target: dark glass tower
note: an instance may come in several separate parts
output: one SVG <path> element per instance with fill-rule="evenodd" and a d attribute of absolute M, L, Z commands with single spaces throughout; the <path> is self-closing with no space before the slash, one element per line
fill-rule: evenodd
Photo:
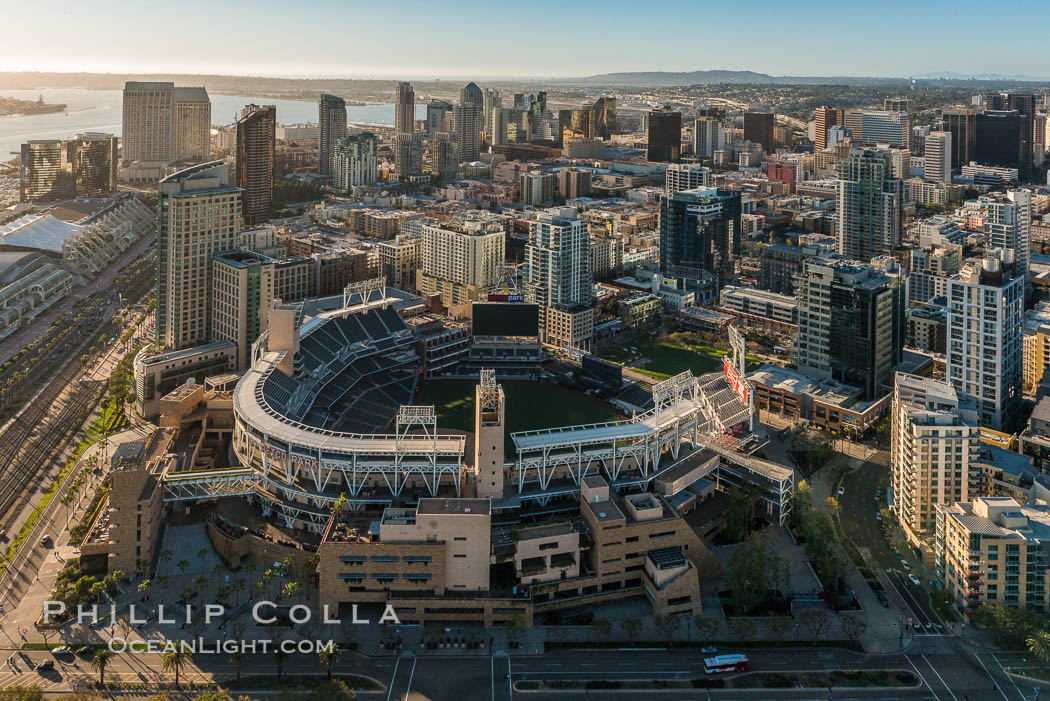
<path fill-rule="evenodd" d="M 659 162 L 678 162 L 680 157 L 681 139 L 681 113 L 674 110 L 665 109 L 648 112 L 648 137 L 647 160 Z"/>

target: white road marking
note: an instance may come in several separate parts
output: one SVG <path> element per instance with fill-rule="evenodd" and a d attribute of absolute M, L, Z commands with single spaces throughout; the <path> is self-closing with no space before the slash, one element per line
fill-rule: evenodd
<path fill-rule="evenodd" d="M 1005 701 L 1009 701 L 1008 697 L 1007 697 L 1003 691 L 999 686 L 999 684 L 995 681 L 987 667 L 978 654 L 975 652 L 975 657 L 981 665 L 990 679 L 991 677 L 995 686 L 995 687 L 1000 693 Z M 1001 663 L 999 667 L 1002 667 Z M 996 659 L 997 663 L 999 661 Z"/>
<path fill-rule="evenodd" d="M 414 672 L 418 658 L 414 657 L 407 688 L 405 694 L 405 700 L 407 701 L 411 692 L 412 683 L 414 676 Z"/>
<path fill-rule="evenodd" d="M 388 691 L 387 701 L 390 701 L 392 693 L 400 659 L 399 656 L 395 663 L 394 669 Z"/>
<path fill-rule="evenodd" d="M 921 658 L 927 663 L 930 668 L 941 682 L 943 686 L 947 689 L 949 693 L 955 701 L 958 701 L 958 699 L 954 693 L 943 679 L 942 677 L 932 663 L 931 664 L 924 654 Z"/>
<path fill-rule="evenodd" d="M 906 659 L 913 668 L 913 669 L 933 696 L 938 701 L 940 701 L 940 698 L 926 679 L 914 664 L 910 657 L 906 657 Z"/>

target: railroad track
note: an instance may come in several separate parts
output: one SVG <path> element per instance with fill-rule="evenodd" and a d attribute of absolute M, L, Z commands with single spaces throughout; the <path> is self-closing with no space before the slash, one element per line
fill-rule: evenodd
<path fill-rule="evenodd" d="M 0 524 L 6 528 L 17 516 L 19 511 L 29 500 L 46 475 L 48 458 L 66 439 L 67 429 L 71 426 L 79 427 L 90 412 L 92 398 L 101 382 L 78 382 L 77 377 L 84 369 L 72 358 L 61 371 L 0 434 L 0 455 L 7 456 L 0 465 Z M 70 393 L 61 404 L 56 406 L 60 395 L 68 386 Z"/>

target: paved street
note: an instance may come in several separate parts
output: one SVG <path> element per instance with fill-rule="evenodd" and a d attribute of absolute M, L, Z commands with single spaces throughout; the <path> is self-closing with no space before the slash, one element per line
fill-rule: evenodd
<path fill-rule="evenodd" d="M 701 655 L 691 651 L 649 650 L 574 650 L 543 655 L 507 657 L 506 653 L 463 655 L 403 652 L 398 656 L 372 657 L 356 653 L 344 653 L 336 666 L 336 673 L 366 675 L 381 684 L 381 690 L 367 696 L 372 698 L 444 701 L 582 698 L 646 698 L 650 692 L 623 692 L 571 690 L 525 691 L 513 687 L 529 680 L 632 680 L 643 679 L 684 680 L 704 677 Z M 750 651 L 753 671 L 792 673 L 841 669 L 910 671 L 922 681 L 919 687 L 888 690 L 841 689 L 832 692 L 832 699 L 933 699 L 937 701 L 989 700 L 1023 701 L 1035 698 L 1031 685 L 1006 677 L 995 654 L 983 653 L 977 656 L 945 638 L 914 647 L 907 654 L 867 655 L 837 650 L 801 648 Z M 0 686 L 40 682 L 51 691 L 70 689 L 98 678 L 86 658 L 58 657 L 42 651 L 18 652 L 14 670 L 8 664 L 0 668 Z M 159 655 L 122 655 L 115 658 L 105 674 L 111 681 L 146 682 L 173 678 L 159 671 Z M 827 690 L 777 690 L 711 689 L 711 699 L 829 699 Z M 182 672 L 184 681 L 231 680 L 236 673 L 224 655 L 197 655 L 192 669 Z M 324 674 L 315 655 L 292 655 L 284 666 L 285 674 Z M 690 689 L 681 691 L 661 690 L 656 698 L 705 699 L 707 691 Z M 49 657 L 57 661 L 54 672 L 37 673 L 29 666 Z M 259 669 L 250 660 L 241 671 L 248 676 Z M 273 673 L 269 656 L 259 655 L 268 672 Z"/>

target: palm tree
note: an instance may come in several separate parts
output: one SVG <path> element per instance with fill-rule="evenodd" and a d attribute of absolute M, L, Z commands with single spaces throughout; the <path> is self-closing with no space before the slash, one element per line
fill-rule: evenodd
<path fill-rule="evenodd" d="M 239 606 L 239 598 L 240 594 L 245 588 L 245 583 L 243 579 L 237 579 L 233 582 L 232 587 L 236 595 L 235 606 Z"/>
<path fill-rule="evenodd" d="M 328 681 L 332 681 L 333 668 L 339 658 L 340 650 L 338 644 L 333 641 L 330 641 L 319 650 L 319 659 L 322 665 L 326 668 Z"/>
<path fill-rule="evenodd" d="M 185 590 L 186 585 L 185 580 L 185 574 L 190 564 L 187 560 L 183 559 L 178 562 L 175 566 L 180 570 L 182 581 L 182 586 Z"/>
<path fill-rule="evenodd" d="M 165 652 L 162 658 L 162 669 L 167 672 L 174 671 L 175 677 L 175 686 L 179 687 L 179 678 L 181 669 L 190 662 L 192 655 L 180 640 L 176 650 Z"/>
<path fill-rule="evenodd" d="M 1030 652 L 1039 659 L 1044 662 L 1050 661 L 1050 631 L 1043 631 L 1034 632 L 1026 641 L 1027 647 Z"/>
<path fill-rule="evenodd" d="M 208 579 L 205 577 L 199 577 L 194 580 L 194 584 L 198 590 L 199 600 L 199 605 L 203 605 L 203 596 L 204 590 L 208 583 Z"/>
<path fill-rule="evenodd" d="M 243 565 L 249 577 L 248 586 L 249 591 L 252 591 L 253 585 L 252 576 L 258 567 L 254 561 L 250 561 Z"/>
<path fill-rule="evenodd" d="M 138 586 L 138 593 L 144 598 L 141 600 L 146 601 L 149 597 L 149 593 L 152 586 L 152 581 L 149 579 L 144 579 Z"/>
<path fill-rule="evenodd" d="M 100 688 L 104 688 L 104 672 L 115 653 L 106 648 L 98 649 L 90 663 L 93 669 L 99 672 L 99 684 Z"/>
<path fill-rule="evenodd" d="M 241 667 L 246 658 L 246 654 L 238 648 L 232 652 L 228 662 L 235 667 L 236 677 L 236 681 L 239 685 L 241 674 Z"/>
<path fill-rule="evenodd" d="M 273 658 L 277 668 L 277 676 L 278 684 L 282 679 L 283 669 L 283 665 L 287 659 L 288 655 L 280 646 L 275 646 L 273 653 Z"/>

